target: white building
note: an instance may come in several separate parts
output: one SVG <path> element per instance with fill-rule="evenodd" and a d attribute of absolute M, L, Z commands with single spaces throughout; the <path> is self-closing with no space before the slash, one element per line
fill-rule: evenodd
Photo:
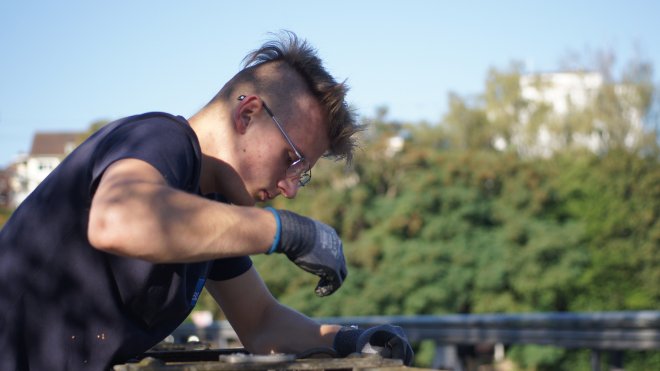
<path fill-rule="evenodd" d="M 50 173 L 77 145 L 81 137 L 81 133 L 61 133 L 36 133 L 33 138 L 30 152 L 26 155 L 19 157 L 13 165 L 13 169 L 10 182 L 11 194 L 10 206 L 17 207 Z"/>
<path fill-rule="evenodd" d="M 495 147 L 501 150 L 510 145 L 515 146 L 521 154 L 526 155 L 548 157 L 557 151 L 565 148 L 567 144 L 566 138 L 559 135 L 557 127 L 552 127 L 553 123 L 566 127 L 571 125 L 565 120 L 568 114 L 585 110 L 592 107 L 604 87 L 606 82 L 602 74 L 595 72 L 556 72 L 525 75 L 521 76 L 519 81 L 521 98 L 528 104 L 528 108 L 521 113 L 518 121 L 519 128 L 518 133 L 511 138 L 511 143 L 507 143 L 503 138 L 495 138 Z M 609 129 L 605 123 L 594 121 L 588 133 L 571 127 L 570 140 L 571 145 L 589 149 L 593 152 L 599 152 L 604 146 L 604 142 L 610 137 Z M 643 125 L 640 113 L 631 105 L 626 114 L 626 121 L 631 123 L 624 143 L 630 148 L 643 136 Z M 548 117 L 549 121 L 537 127 L 533 133 L 535 137 L 531 138 L 525 128 L 530 121 L 530 114 L 542 104 L 550 108 L 551 113 Z M 623 106 L 629 105 L 631 95 L 636 93 L 630 88 L 620 84 L 615 87 L 615 93 L 620 99 Z"/>
<path fill-rule="evenodd" d="M 521 95 L 523 99 L 533 102 L 538 102 L 547 104 L 551 106 L 556 114 L 563 115 L 567 114 L 571 107 L 578 108 L 583 108 L 592 103 L 598 94 L 604 83 L 604 78 L 600 73 L 592 72 L 579 73 L 575 72 L 559 72 L 555 73 L 547 73 L 521 76 L 520 83 Z"/>

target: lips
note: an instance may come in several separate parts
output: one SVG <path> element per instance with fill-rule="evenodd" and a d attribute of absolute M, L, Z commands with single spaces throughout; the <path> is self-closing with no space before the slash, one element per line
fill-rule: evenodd
<path fill-rule="evenodd" d="M 268 191 L 264 190 L 263 190 L 259 192 L 259 197 L 262 202 L 265 202 L 273 199 L 276 196 L 272 196 Z"/>

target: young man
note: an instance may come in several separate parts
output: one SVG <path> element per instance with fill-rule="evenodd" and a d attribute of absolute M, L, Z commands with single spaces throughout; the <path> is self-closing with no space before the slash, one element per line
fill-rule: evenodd
<path fill-rule="evenodd" d="M 245 346 L 252 353 L 284 352 L 295 353 L 317 347 L 333 347 L 342 355 L 361 350 L 365 344 L 388 348 L 387 354 L 411 363 L 412 351 L 399 327 L 383 326 L 365 331 L 320 324 L 276 302 L 250 263 L 249 254 L 285 253 L 295 264 L 321 278 L 315 292 L 320 296 L 329 295 L 340 287 L 347 274 L 341 241 L 331 227 L 291 212 L 253 207 L 281 195 L 291 199 L 311 178 L 311 168 L 322 155 L 350 159 L 354 145 L 353 135 L 360 129 L 345 102 L 346 87 L 327 73 L 313 48 L 289 32 L 246 57 L 246 67 L 231 79 L 205 107 L 189 119 L 157 112 L 125 118 L 106 125 L 81 145 L 25 200 L 0 232 L 0 370 L 103 370 L 142 353 L 170 334 L 188 316 L 204 286 L 216 299 Z"/>

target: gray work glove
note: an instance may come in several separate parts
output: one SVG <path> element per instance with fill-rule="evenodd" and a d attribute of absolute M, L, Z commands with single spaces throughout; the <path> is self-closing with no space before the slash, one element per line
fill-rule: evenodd
<path fill-rule="evenodd" d="M 344 357 L 352 353 L 378 354 L 384 358 L 397 359 L 401 359 L 406 366 L 412 365 L 414 353 L 410 344 L 402 328 L 398 326 L 388 325 L 380 325 L 365 330 L 349 327 L 342 328 L 336 335 L 334 341 L 334 348 L 340 356 Z"/>
<path fill-rule="evenodd" d="M 312 219 L 288 211 L 269 208 L 269 210 L 279 215 L 280 223 L 279 240 L 274 251 L 285 254 L 289 259 L 304 270 L 320 277 L 315 293 L 319 296 L 327 296 L 336 291 L 342 284 L 347 275 L 347 270 L 343 250 L 342 243 L 334 229 L 327 225 Z"/>

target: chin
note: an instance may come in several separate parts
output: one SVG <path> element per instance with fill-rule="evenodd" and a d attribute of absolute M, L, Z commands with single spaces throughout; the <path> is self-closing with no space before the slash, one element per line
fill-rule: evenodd
<path fill-rule="evenodd" d="M 260 190 L 255 193 L 252 198 L 255 203 L 264 203 L 270 201 L 271 199 L 268 192 L 264 190 Z"/>

